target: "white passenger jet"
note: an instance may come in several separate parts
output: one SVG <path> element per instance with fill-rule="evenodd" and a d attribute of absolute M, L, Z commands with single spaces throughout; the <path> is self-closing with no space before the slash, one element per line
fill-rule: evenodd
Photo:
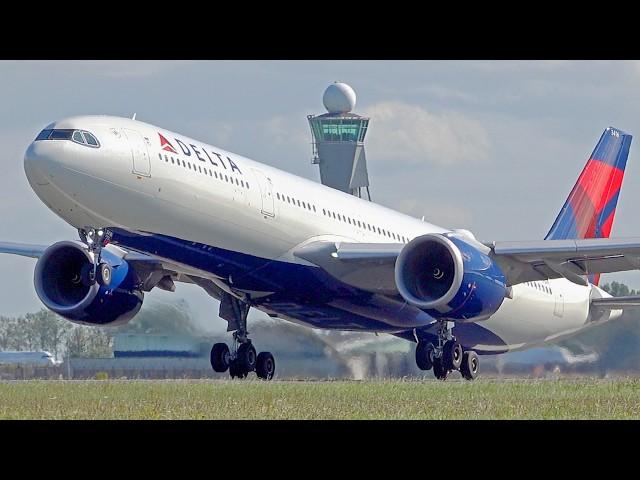
<path fill-rule="evenodd" d="M 613 298 L 597 286 L 600 273 L 640 269 L 640 238 L 609 239 L 632 136 L 612 127 L 605 130 L 545 240 L 497 242 L 477 240 L 471 232 L 440 227 L 167 130 L 135 120 L 109 116 L 79 116 L 50 123 L 25 151 L 24 166 L 30 185 L 45 205 L 79 231 L 80 241 L 64 240 L 49 246 L 0 242 L 0 252 L 37 258 L 34 277 L 35 290 L 46 307 L 72 322 L 91 325 L 119 325 L 132 319 L 140 309 L 145 293 L 155 288 L 174 291 L 176 282 L 194 283 L 221 302 L 219 314 L 233 333 L 232 348 L 220 342 L 211 349 L 211 367 L 217 372 L 229 371 L 231 378 L 244 378 L 254 370 L 259 378 L 271 379 L 276 371 L 274 358 L 270 352 L 257 353 L 248 335 L 247 314 L 251 306 L 273 317 L 318 328 L 387 333 L 416 343 L 417 367 L 432 370 L 438 380 L 457 370 L 469 381 L 478 375 L 479 355 L 496 354 L 552 342 L 620 316 L 623 308 L 640 305 L 640 297 Z"/>

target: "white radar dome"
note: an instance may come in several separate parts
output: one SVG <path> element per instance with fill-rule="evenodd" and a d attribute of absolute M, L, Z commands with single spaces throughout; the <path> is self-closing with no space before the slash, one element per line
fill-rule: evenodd
<path fill-rule="evenodd" d="M 349 85 L 339 82 L 335 82 L 326 89 L 323 96 L 323 102 L 325 107 L 329 113 L 345 113 L 350 112 L 354 109 L 356 102 L 356 93 Z"/>

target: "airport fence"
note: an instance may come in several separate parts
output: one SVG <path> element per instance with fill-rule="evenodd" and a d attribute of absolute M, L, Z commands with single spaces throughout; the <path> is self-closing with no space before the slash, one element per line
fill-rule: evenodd
<path fill-rule="evenodd" d="M 67 379 L 188 379 L 228 378 L 228 373 L 216 373 L 212 371 L 207 358 L 148 358 L 72 358 L 56 366 L 0 365 L 0 380 Z M 418 370 L 411 355 L 404 353 L 381 353 L 377 352 L 357 355 L 343 355 L 341 364 L 316 359 L 290 358 L 284 357 L 277 362 L 277 378 L 284 379 L 356 379 L 354 380 L 417 377 L 427 376 L 431 373 Z M 552 363 L 534 365 L 512 364 L 499 365 L 486 358 L 481 367 L 481 374 L 491 377 L 499 376 L 538 378 L 543 378 L 553 374 L 569 375 L 576 374 L 603 377 L 612 372 L 598 362 L 575 365 L 560 365 Z M 638 371 L 626 371 L 621 373 L 628 375 L 638 375 Z"/>
<path fill-rule="evenodd" d="M 63 366 L 43 366 L 21 365 L 0 365 L 0 380 L 25 380 L 44 379 L 48 380 L 61 379 L 65 378 Z"/>

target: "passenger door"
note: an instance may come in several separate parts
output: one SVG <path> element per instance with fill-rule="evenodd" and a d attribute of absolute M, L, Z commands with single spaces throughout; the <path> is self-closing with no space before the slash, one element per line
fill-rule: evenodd
<path fill-rule="evenodd" d="M 135 130 L 124 129 L 125 134 L 129 142 L 132 154 L 132 172 L 138 175 L 150 177 L 151 175 L 151 164 L 149 155 L 146 144 L 141 134 Z"/>
<path fill-rule="evenodd" d="M 271 181 L 265 174 L 258 170 L 252 169 L 255 176 L 258 181 L 259 188 L 261 193 L 262 203 L 261 212 L 265 215 L 273 217 L 275 216 L 274 203 L 274 199 L 272 183 Z"/>

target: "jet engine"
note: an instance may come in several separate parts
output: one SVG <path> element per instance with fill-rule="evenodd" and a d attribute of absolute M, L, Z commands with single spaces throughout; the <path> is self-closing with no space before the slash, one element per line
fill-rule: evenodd
<path fill-rule="evenodd" d="M 46 307 L 72 322 L 89 325 L 120 325 L 126 323 L 136 315 L 142 306 L 144 294 L 140 289 L 140 281 L 134 269 L 124 260 L 106 249 L 102 250 L 101 261 L 109 264 L 111 268 L 110 281 L 107 286 L 91 279 L 89 274 L 93 269 L 93 256 L 81 242 L 63 241 L 54 244 L 47 248 L 36 264 L 34 276 L 34 283 L 37 294 Z"/>
<path fill-rule="evenodd" d="M 491 258 L 476 247 L 456 235 L 446 234 L 426 234 L 414 239 L 404 247 L 396 261 L 395 270 L 395 280 L 398 291 L 407 302 L 425 311 L 436 318 L 441 318 L 459 322 L 485 320 L 497 311 L 504 299 L 507 290 L 505 276 Z"/>

